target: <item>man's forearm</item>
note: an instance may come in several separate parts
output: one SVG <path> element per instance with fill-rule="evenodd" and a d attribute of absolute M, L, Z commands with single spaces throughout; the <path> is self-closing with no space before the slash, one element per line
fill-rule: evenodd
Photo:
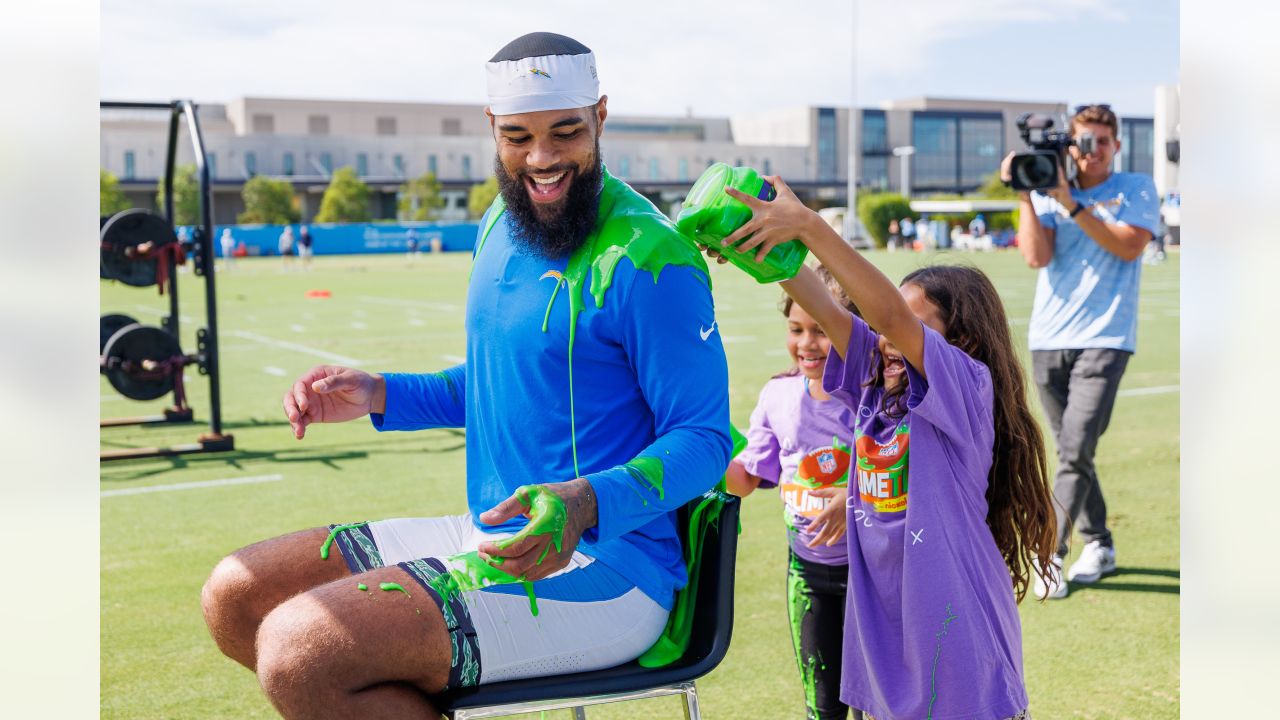
<path fill-rule="evenodd" d="M 1086 209 L 1076 215 L 1077 225 L 1101 247 L 1125 261 L 1131 261 L 1140 257 L 1150 237 L 1146 231 L 1136 227 L 1106 223 Z"/>
<path fill-rule="evenodd" d="M 1020 193 L 1019 224 L 1017 235 L 1018 247 L 1028 265 L 1034 268 L 1040 268 L 1049 264 L 1053 257 L 1054 246 L 1048 232 L 1040 223 L 1028 192 Z"/>

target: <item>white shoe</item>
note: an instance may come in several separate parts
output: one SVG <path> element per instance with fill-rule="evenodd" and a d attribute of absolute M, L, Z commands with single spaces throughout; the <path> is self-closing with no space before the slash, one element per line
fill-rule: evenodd
<path fill-rule="evenodd" d="M 1039 565 L 1037 561 L 1033 561 L 1033 595 L 1037 600 L 1050 599 L 1061 599 L 1067 597 L 1069 590 L 1067 583 L 1062 578 L 1062 567 L 1063 559 L 1056 555 L 1051 558 L 1051 562 L 1048 574 L 1048 585 L 1038 572 Z"/>
<path fill-rule="evenodd" d="M 1116 571 L 1116 554 L 1113 547 L 1102 546 L 1099 541 L 1091 541 L 1084 548 L 1081 555 L 1068 571 L 1068 580 L 1083 584 L 1089 584 L 1097 582 L 1104 575 Z"/>

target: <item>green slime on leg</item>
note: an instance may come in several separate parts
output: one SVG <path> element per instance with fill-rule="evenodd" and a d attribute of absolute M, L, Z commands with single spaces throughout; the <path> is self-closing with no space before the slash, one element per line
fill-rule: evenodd
<path fill-rule="evenodd" d="M 366 584 L 362 583 L 358 583 L 357 588 L 361 591 L 367 591 L 368 588 Z"/>
<path fill-rule="evenodd" d="M 380 589 L 384 591 L 398 591 L 403 593 L 410 598 L 411 596 L 405 588 L 398 583 L 390 582 L 382 582 L 379 586 Z"/>
<path fill-rule="evenodd" d="M 792 555 L 787 577 L 788 605 L 793 644 L 809 711 L 808 716 L 817 718 L 815 667 L 818 661 L 816 656 L 804 657 L 802 645 L 802 621 L 804 616 L 811 611 L 812 605 L 809 587 L 802 575 L 802 568 L 798 556 Z"/>
<path fill-rule="evenodd" d="M 368 521 L 357 523 L 337 526 L 331 530 L 328 537 L 321 547 L 320 556 L 322 560 L 328 560 L 330 547 L 339 532 L 360 527 L 368 524 Z"/>
<path fill-rule="evenodd" d="M 530 602 L 531 615 L 538 616 L 538 611 L 532 583 L 511 575 L 494 566 L 481 557 L 477 551 L 470 551 L 452 556 L 446 559 L 446 563 L 450 568 L 448 573 L 437 576 L 429 583 L 445 603 L 457 598 L 461 592 L 478 590 L 493 585 L 518 583 L 523 585 Z"/>

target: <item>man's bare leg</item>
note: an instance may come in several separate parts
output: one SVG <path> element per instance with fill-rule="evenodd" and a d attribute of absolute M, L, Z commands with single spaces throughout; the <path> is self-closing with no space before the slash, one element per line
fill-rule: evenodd
<path fill-rule="evenodd" d="M 340 552 L 333 546 L 327 561 L 320 558 L 320 548 L 330 533 L 324 528 L 314 528 L 263 541 L 239 550 L 220 561 L 202 589 L 201 600 L 206 623 L 215 642 L 223 653 L 251 670 L 256 669 L 255 637 L 263 620 L 270 612 L 293 596 L 350 574 Z"/>
<path fill-rule="evenodd" d="M 262 622 L 257 635 L 257 675 L 264 692 L 284 718 L 345 718 L 360 717 L 439 718 L 426 695 L 443 691 L 449 676 L 453 648 L 442 615 L 432 598 L 401 568 L 392 566 L 337 580 L 292 597 L 270 612 Z M 379 589 L 383 582 L 398 583 L 405 591 Z"/>

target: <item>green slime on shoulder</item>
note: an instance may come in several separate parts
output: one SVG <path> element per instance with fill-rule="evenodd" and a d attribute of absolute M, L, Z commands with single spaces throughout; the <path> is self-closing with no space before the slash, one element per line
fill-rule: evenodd
<path fill-rule="evenodd" d="M 650 273 L 656 285 L 663 269 L 669 266 L 688 266 L 693 268 L 710 289 L 711 282 L 706 263 L 697 245 L 647 199 L 613 176 L 605 169 L 603 175 L 596 225 L 581 247 L 572 253 L 561 279 L 567 286 L 569 301 L 569 328 L 568 361 L 571 438 L 575 475 L 580 476 L 576 442 L 576 417 L 574 404 L 573 359 L 577 320 L 585 306 L 584 288 L 588 290 L 597 308 L 602 308 L 619 262 L 624 258 L 629 259 L 637 270 Z M 478 257 L 488 236 L 505 210 L 505 204 L 500 194 L 491 208 L 476 251 Z"/>

